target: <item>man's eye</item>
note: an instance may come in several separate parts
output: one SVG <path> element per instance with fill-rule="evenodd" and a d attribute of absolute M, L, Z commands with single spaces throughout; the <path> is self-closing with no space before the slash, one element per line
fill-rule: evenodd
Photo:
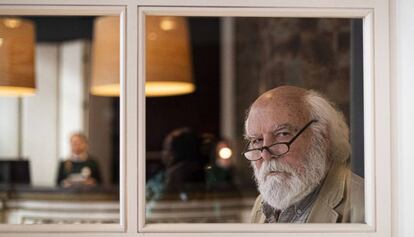
<path fill-rule="evenodd" d="M 262 142 L 262 139 L 256 139 L 251 142 L 253 144 L 257 144 Z"/>
<path fill-rule="evenodd" d="M 279 132 L 275 135 L 278 137 L 286 137 L 292 135 L 288 132 Z"/>
<path fill-rule="evenodd" d="M 261 146 L 263 139 L 254 139 L 256 140 L 252 140 L 250 141 L 250 145 L 252 148 L 256 148 Z"/>

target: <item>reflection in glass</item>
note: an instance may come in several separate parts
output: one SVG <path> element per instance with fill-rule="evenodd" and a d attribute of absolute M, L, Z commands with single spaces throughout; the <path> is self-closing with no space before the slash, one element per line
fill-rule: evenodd
<path fill-rule="evenodd" d="M 31 84 L 37 86 L 32 96 L 23 97 L 5 97 L 0 95 L 0 112 L 2 119 L 0 126 L 0 217 L 0 223 L 21 224 L 71 224 L 94 223 L 119 223 L 119 97 L 98 97 L 90 93 L 93 42 L 97 40 L 93 34 L 95 21 L 100 17 L 78 16 L 57 17 L 25 16 L 11 23 L 16 31 L 25 21 L 33 23 L 33 49 L 28 49 L 28 40 L 8 42 L 11 32 L 0 30 L 1 47 L 12 44 L 13 48 L 21 57 L 16 57 L 10 54 L 1 54 L 0 68 L 5 68 L 7 62 L 14 62 L 18 70 L 8 70 L 10 82 L 20 83 L 19 79 L 26 78 L 23 72 L 30 67 L 23 68 L 24 57 L 32 56 L 34 80 Z M 107 32 L 116 32 L 119 37 L 119 17 L 114 17 L 114 27 L 106 27 Z M 114 80 L 119 84 L 119 72 L 107 67 L 105 73 L 115 76 Z M 105 41 L 105 48 L 119 48 L 119 41 Z M 111 61 L 119 66 L 119 56 Z"/>
<path fill-rule="evenodd" d="M 353 26 L 361 24 L 361 20 L 313 18 L 243 18 L 187 17 L 191 52 L 193 79 L 196 89 L 193 93 L 178 96 L 156 97 L 146 97 L 146 223 L 241 223 L 250 222 L 252 208 L 258 194 L 250 164 L 242 155 L 244 147 L 244 125 L 247 110 L 251 104 L 259 95 L 268 90 L 283 85 L 291 85 L 318 91 L 325 95 L 343 111 L 348 125 L 358 121 L 350 121 L 350 112 L 356 103 L 361 103 L 362 94 L 350 94 L 350 87 L 362 86 L 361 73 L 351 75 L 355 60 L 363 56 L 357 51 L 350 51 L 353 45 L 362 42 L 362 38 L 354 38 L 360 32 Z M 357 168 L 363 167 L 363 147 L 355 146 L 352 162 L 357 164 Z M 149 57 L 162 57 L 158 53 L 149 51 L 146 45 L 146 67 L 156 66 L 155 62 L 149 61 Z M 174 40 L 159 46 L 159 50 L 175 51 Z M 231 101 L 226 101 L 229 97 L 222 96 L 224 91 L 235 91 L 230 97 Z M 221 29 L 224 21 L 233 23 L 231 28 Z M 235 131 L 230 131 L 222 124 L 235 124 Z M 147 26 L 146 33 L 147 41 L 154 37 Z M 231 71 L 235 78 L 228 78 L 223 71 Z M 362 111 L 352 110 L 357 113 L 354 117 L 363 118 Z M 229 103 L 232 107 L 234 114 L 225 108 Z M 222 57 L 224 53 L 232 51 L 233 55 Z M 231 58 L 235 61 L 220 61 L 224 58 Z M 222 42 L 229 38 L 234 38 L 233 42 Z M 234 50 L 225 50 L 230 45 Z M 169 56 L 166 61 L 176 57 Z M 355 157 L 361 158 L 356 163 Z M 152 17 L 147 15 L 146 21 Z M 364 173 L 357 172 L 361 177 Z"/>
<path fill-rule="evenodd" d="M 113 16 L 106 16 L 95 19 L 94 24 L 94 29 L 92 49 L 92 67 L 91 90 L 91 94 L 99 96 L 119 96 L 120 91 L 119 74 L 120 76 L 119 63 L 120 48 L 119 41 L 120 37 L 119 28 L 119 17 Z"/>
<path fill-rule="evenodd" d="M 147 16 L 146 21 L 147 36 L 146 39 L 146 59 L 147 63 L 146 72 L 146 96 L 154 97 L 179 95 L 191 93 L 196 89 L 193 82 L 191 55 L 191 46 L 189 43 L 188 21 L 183 17 L 169 17 Z M 168 45 L 171 47 L 166 47 Z"/>

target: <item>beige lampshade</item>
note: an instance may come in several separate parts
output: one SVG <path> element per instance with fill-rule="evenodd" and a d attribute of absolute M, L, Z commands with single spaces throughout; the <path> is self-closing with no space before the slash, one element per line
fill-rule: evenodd
<path fill-rule="evenodd" d="M 191 55 L 187 22 L 184 17 L 171 17 L 149 16 L 146 19 L 146 96 L 167 96 L 184 94 L 193 92 L 195 89 L 192 79 L 192 74 Z M 96 19 L 94 27 L 94 36 L 92 48 L 92 72 L 91 93 L 95 95 L 106 96 L 119 96 L 120 89 L 119 82 L 119 17 L 100 17 Z"/>
<path fill-rule="evenodd" d="M 36 88 L 34 63 L 35 41 L 35 32 L 34 25 L 31 21 L 18 18 L 0 18 L 0 96 L 17 96 L 34 95 Z"/>
<path fill-rule="evenodd" d="M 115 16 L 108 16 L 104 17 L 97 17 L 94 23 L 94 27 L 92 49 L 92 69 L 91 88 L 91 92 L 93 95 L 104 96 L 119 96 L 120 90 L 119 70 L 120 66 L 119 56 L 120 54 L 120 45 L 119 40 L 120 36 L 119 29 L 120 22 L 119 21 L 119 17 Z"/>
<path fill-rule="evenodd" d="M 187 21 L 184 17 L 164 16 L 146 16 L 146 96 L 168 96 L 192 93 L 195 89 L 192 77 L 192 73 L 191 54 Z"/>

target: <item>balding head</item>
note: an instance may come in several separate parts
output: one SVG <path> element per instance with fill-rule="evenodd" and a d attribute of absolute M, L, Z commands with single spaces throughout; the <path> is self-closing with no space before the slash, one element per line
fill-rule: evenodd
<path fill-rule="evenodd" d="M 246 122 L 246 134 L 251 134 L 252 131 L 248 130 L 261 131 L 268 129 L 263 125 L 268 125 L 275 126 L 277 121 L 289 121 L 299 123 L 309 121 L 309 113 L 307 105 L 304 102 L 304 98 L 306 94 L 306 90 L 297 87 L 289 86 L 283 86 L 268 91 L 263 94 L 252 104 Z M 274 122 L 265 121 L 265 119 L 270 119 Z M 261 126 L 261 128 L 255 127 L 257 126 Z"/>
<path fill-rule="evenodd" d="M 279 103 L 283 102 L 288 103 L 301 103 L 304 101 L 300 99 L 306 94 L 307 90 L 306 90 L 302 88 L 291 86 L 282 86 L 275 88 L 268 91 L 264 93 L 256 99 L 252 106 L 259 105 L 263 103 L 267 103 L 271 102 L 275 103 Z"/>

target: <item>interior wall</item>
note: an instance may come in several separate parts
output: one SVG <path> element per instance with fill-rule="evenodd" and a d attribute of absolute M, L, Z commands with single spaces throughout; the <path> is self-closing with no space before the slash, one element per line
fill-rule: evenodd
<path fill-rule="evenodd" d="M 64 159 L 71 155 L 69 139 L 72 133 L 76 132 L 85 131 L 84 119 L 86 107 L 85 84 L 84 65 L 85 43 L 84 41 L 78 40 L 61 43 L 59 49 L 59 81 L 59 101 L 58 107 L 59 113 L 58 121 L 59 139 L 59 158 Z"/>
<path fill-rule="evenodd" d="M 13 97 L 0 97 L 0 113 L 1 117 L 0 128 L 0 160 L 10 159 L 14 159 L 18 157 L 18 152 L 19 154 L 18 147 L 19 149 L 18 142 L 18 116 L 19 110 L 18 106 L 19 100 Z"/>
<path fill-rule="evenodd" d="M 58 102 L 58 95 L 57 91 L 58 83 L 58 46 L 55 44 L 37 44 L 36 49 L 35 63 L 37 88 L 36 95 L 23 98 L 22 121 L 22 140 L 23 156 L 30 160 L 31 176 L 32 185 L 39 186 L 53 186 L 55 182 L 56 169 L 58 160 L 58 154 L 57 150 L 58 144 L 58 126 L 57 121 L 58 112 L 57 108 Z"/>

